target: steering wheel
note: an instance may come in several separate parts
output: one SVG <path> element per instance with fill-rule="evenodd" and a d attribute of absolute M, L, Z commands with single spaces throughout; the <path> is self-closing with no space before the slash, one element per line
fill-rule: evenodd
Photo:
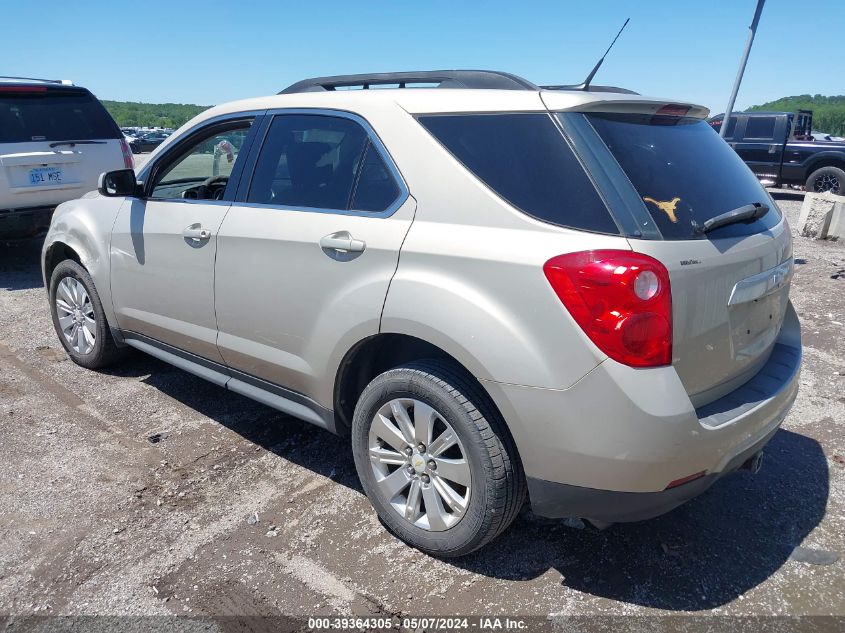
<path fill-rule="evenodd" d="M 201 184 L 196 187 L 196 195 L 197 199 L 212 199 L 219 200 L 222 196 L 225 190 L 225 187 L 228 181 L 228 176 L 220 175 L 212 176 L 204 180 Z M 209 192 L 213 193 L 209 198 Z"/>

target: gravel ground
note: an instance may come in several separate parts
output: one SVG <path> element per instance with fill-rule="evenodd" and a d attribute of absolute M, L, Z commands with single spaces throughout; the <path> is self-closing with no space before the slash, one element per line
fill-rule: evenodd
<path fill-rule="evenodd" d="M 228 615 L 520 614 L 533 616 L 691 614 L 752 615 L 845 615 L 843 560 L 820 566 L 815 558 L 836 558 L 845 548 L 845 325 L 845 245 L 795 238 L 797 269 L 791 294 L 803 324 L 805 359 L 800 394 L 783 427 L 770 444 L 760 474 L 738 473 L 674 512 L 644 523 L 616 525 L 602 532 L 522 516 L 506 534 L 482 551 L 458 561 L 439 561 L 404 546 L 383 529 L 360 489 L 346 442 L 140 354 L 108 372 L 89 372 L 68 361 L 51 326 L 38 266 L 39 244 L 0 247 L 0 616 L 110 614 L 223 616 Z M 794 225 L 801 201 L 781 200 Z"/>

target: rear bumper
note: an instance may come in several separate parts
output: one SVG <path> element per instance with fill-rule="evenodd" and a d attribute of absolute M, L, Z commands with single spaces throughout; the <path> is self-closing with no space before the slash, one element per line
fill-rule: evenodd
<path fill-rule="evenodd" d="M 509 425 L 517 445 L 528 480 L 532 508 L 536 514 L 549 517 L 578 516 L 606 521 L 632 521 L 656 516 L 703 492 L 723 475 L 734 470 L 763 447 L 779 427 L 797 395 L 801 360 L 800 325 L 791 304 L 770 359 L 749 382 L 718 400 L 695 410 L 673 367 L 638 370 L 607 360 L 567 390 L 540 389 L 489 382 L 484 383 Z M 701 471 L 706 476 L 667 490 L 669 483 Z"/>
<path fill-rule="evenodd" d="M 733 457 L 721 472 L 708 474 L 691 482 L 662 491 L 641 493 L 600 490 L 569 485 L 532 478 L 528 478 L 532 511 L 538 515 L 551 518 L 559 518 L 573 516 L 586 518 L 608 523 L 641 521 L 664 514 L 704 492 L 722 477 L 739 469 L 751 458 L 760 452 L 777 431 L 777 426 L 762 439 Z"/>
<path fill-rule="evenodd" d="M 0 209 L 0 239 L 19 239 L 33 237 L 48 230 L 55 205 L 8 210 Z"/>

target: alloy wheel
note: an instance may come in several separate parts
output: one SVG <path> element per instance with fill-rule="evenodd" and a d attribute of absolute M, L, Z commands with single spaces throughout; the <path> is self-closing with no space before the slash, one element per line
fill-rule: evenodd
<path fill-rule="evenodd" d="M 93 305 L 83 283 L 72 277 L 63 277 L 56 288 L 55 305 L 59 326 L 64 337 L 69 346 L 76 352 L 83 355 L 87 355 L 93 351 L 96 340 L 96 323 Z"/>
<path fill-rule="evenodd" d="M 444 531 L 454 526 L 463 518 L 469 503 L 472 485 L 471 472 L 465 449 L 456 432 L 440 413 L 426 403 L 416 399 L 398 398 L 389 401 L 378 410 L 371 423 L 369 433 L 369 457 L 378 491 L 400 516 L 413 525 L 429 531 Z"/>
<path fill-rule="evenodd" d="M 842 184 L 835 175 L 828 173 L 824 173 L 814 181 L 814 188 L 815 192 L 820 193 L 826 192 L 839 193 L 841 192 Z"/>

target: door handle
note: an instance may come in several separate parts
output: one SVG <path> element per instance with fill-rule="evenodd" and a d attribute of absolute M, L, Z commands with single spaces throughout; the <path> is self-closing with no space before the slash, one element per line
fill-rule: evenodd
<path fill-rule="evenodd" d="M 211 235 L 211 231 L 202 228 L 196 225 L 192 225 L 185 228 L 182 233 L 185 238 L 197 241 L 205 241 L 210 239 Z"/>
<path fill-rule="evenodd" d="M 321 248 L 327 250 L 351 252 L 363 252 L 366 247 L 366 243 L 361 240 L 353 239 L 349 233 L 344 231 L 327 235 L 320 239 L 319 244 Z"/>

